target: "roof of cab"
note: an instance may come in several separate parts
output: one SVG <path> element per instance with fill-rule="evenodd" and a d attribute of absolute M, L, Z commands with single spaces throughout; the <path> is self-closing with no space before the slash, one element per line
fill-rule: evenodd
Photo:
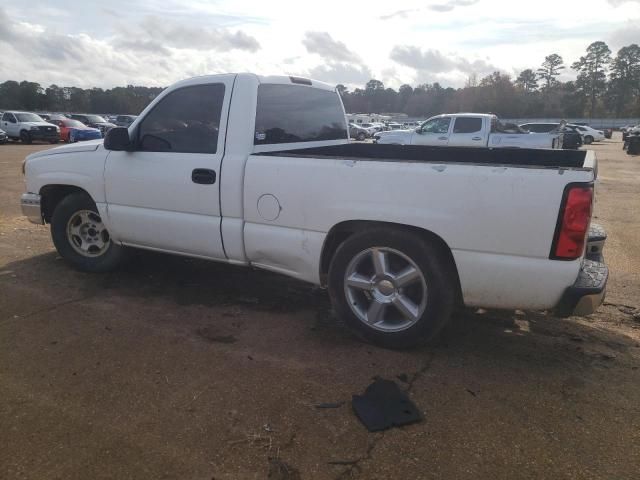
<path fill-rule="evenodd" d="M 214 82 L 221 77 L 231 77 L 235 75 L 239 77 L 252 77 L 258 80 L 259 83 L 297 85 L 308 86 L 325 90 L 335 91 L 335 85 L 331 85 L 327 83 L 298 76 L 272 75 L 268 76 L 262 75 L 258 75 L 251 73 L 229 73 L 225 74 L 216 74 L 193 77 L 181 80 L 168 87 L 172 90 L 176 88 L 196 83 L 202 83 L 207 80 Z"/>

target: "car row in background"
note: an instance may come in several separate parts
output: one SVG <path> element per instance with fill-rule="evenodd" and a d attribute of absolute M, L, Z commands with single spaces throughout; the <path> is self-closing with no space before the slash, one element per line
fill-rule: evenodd
<path fill-rule="evenodd" d="M 54 118 L 49 121 L 59 127 L 60 131 L 60 140 L 70 143 L 81 141 L 97 139 L 102 138 L 103 134 L 99 128 L 94 128 L 86 125 L 78 120 L 70 118 Z"/>
<path fill-rule="evenodd" d="M 564 134 L 563 143 L 563 148 L 568 149 L 573 149 L 578 148 L 583 144 L 587 145 L 594 142 L 603 141 L 606 137 L 604 131 L 594 129 L 591 127 L 583 125 L 569 124 L 563 122 L 559 123 L 531 123 L 521 124 L 519 127 L 532 133 L 541 133 L 560 132 Z"/>
<path fill-rule="evenodd" d="M 133 115 L 122 115 L 112 116 L 108 121 L 104 116 L 92 114 L 58 113 L 37 113 L 17 111 L 0 112 L 0 144 L 6 143 L 10 140 L 19 140 L 24 143 L 30 144 L 34 141 L 47 141 L 53 144 L 61 141 L 72 142 L 102 138 L 112 128 L 119 126 L 128 127 L 138 117 Z"/>

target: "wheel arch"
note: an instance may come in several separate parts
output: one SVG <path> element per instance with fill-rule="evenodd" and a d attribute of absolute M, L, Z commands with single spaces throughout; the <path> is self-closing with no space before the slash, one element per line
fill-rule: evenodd
<path fill-rule="evenodd" d="M 341 222 L 333 226 L 325 237 L 320 259 L 320 266 L 319 276 L 321 285 L 326 286 L 328 281 L 329 266 L 339 246 L 351 236 L 362 231 L 383 227 L 413 232 L 426 241 L 436 246 L 446 258 L 451 270 L 454 281 L 454 286 L 456 290 L 456 302 L 462 304 L 463 300 L 461 286 L 456 263 L 450 248 L 443 238 L 431 231 L 427 229 L 410 225 L 381 221 L 359 220 L 351 220 Z"/>
<path fill-rule="evenodd" d="M 85 193 L 88 197 L 93 199 L 89 193 L 84 189 L 78 186 L 61 184 L 50 184 L 42 187 L 39 192 L 41 199 L 41 209 L 45 222 L 50 223 L 51 218 L 56 207 L 62 199 L 73 193 Z"/>

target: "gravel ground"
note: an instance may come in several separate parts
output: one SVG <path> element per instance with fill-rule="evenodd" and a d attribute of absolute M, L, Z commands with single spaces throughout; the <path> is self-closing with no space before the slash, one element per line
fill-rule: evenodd
<path fill-rule="evenodd" d="M 19 164 L 25 155 L 46 145 L 0 145 L 0 468 L 0 479 L 202 479 L 477 478 L 638 479 L 640 455 L 640 158 L 623 154 L 619 136 L 611 140 L 592 145 L 600 161 L 596 217 L 610 233 L 605 252 L 611 275 L 606 303 L 592 317 L 561 320 L 544 313 L 498 312 L 458 313 L 435 345 L 412 351 L 387 351 L 361 343 L 333 319 L 325 291 L 274 274 L 146 252 L 137 253 L 123 270 L 107 275 L 82 274 L 71 269 L 54 252 L 47 228 L 30 224 L 20 216 L 18 199 L 23 187 Z M 375 375 L 397 380 L 425 414 L 423 423 L 370 435 L 358 421 L 350 408 L 351 395 L 363 391 Z M 346 402 L 336 409 L 316 409 L 316 403 Z"/>

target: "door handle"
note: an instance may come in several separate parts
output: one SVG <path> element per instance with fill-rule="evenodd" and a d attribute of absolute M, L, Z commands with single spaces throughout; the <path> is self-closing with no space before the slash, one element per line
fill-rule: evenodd
<path fill-rule="evenodd" d="M 480 137 L 473 137 L 472 140 L 477 141 L 479 141 L 483 139 Z"/>
<path fill-rule="evenodd" d="M 438 137 L 438 140 L 448 140 L 448 137 L 444 136 L 440 136 L 442 137 Z"/>
<path fill-rule="evenodd" d="M 216 172 L 212 170 L 208 169 L 203 169 L 199 168 L 193 170 L 191 176 L 192 182 L 199 184 L 214 184 L 216 181 Z"/>

